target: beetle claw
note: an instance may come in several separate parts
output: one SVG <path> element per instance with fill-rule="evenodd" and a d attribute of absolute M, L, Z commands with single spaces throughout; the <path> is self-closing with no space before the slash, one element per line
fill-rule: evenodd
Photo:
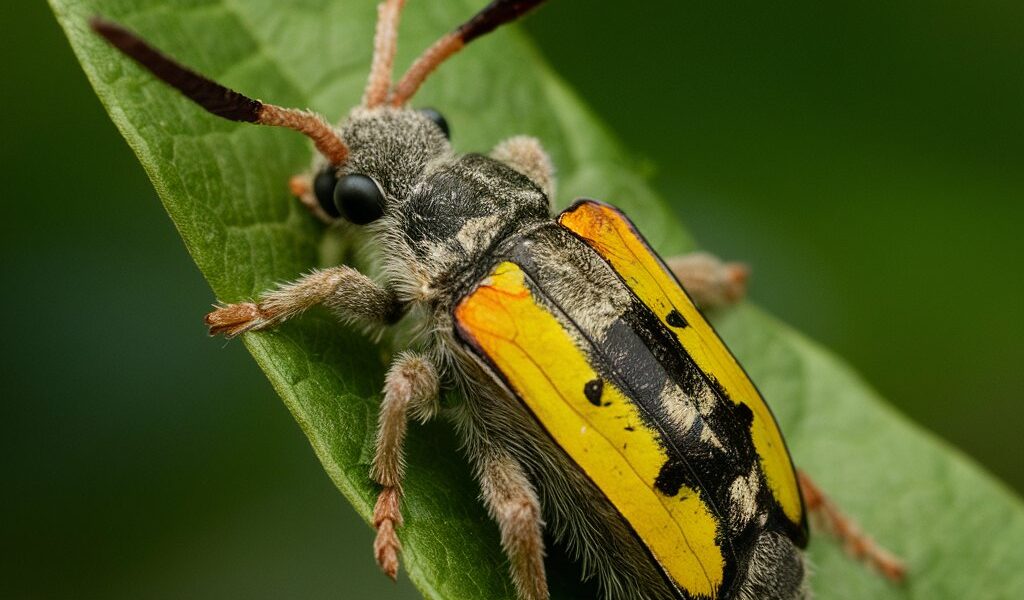
<path fill-rule="evenodd" d="M 264 320 L 264 316 L 258 305 L 254 303 L 238 303 L 226 305 L 217 306 L 215 310 L 204 316 L 204 322 L 208 327 L 210 336 L 223 335 L 230 338 L 255 328 Z"/>

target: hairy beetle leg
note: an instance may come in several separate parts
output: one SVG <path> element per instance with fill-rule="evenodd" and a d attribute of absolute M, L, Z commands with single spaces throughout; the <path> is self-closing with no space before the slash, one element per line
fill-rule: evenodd
<path fill-rule="evenodd" d="M 345 321 L 359 321 L 376 325 L 386 325 L 396 322 L 402 315 L 402 306 L 394 292 L 379 285 L 347 265 L 326 269 L 313 271 L 294 282 L 285 284 L 275 290 L 265 293 L 259 303 L 247 302 L 219 306 L 204 318 L 211 335 L 236 336 L 247 331 L 259 330 L 274 326 L 303 312 L 314 305 L 324 304 Z"/>
<path fill-rule="evenodd" d="M 556 181 L 554 168 L 549 156 L 542 146 L 539 140 L 530 136 L 514 136 L 499 143 L 490 153 L 490 157 L 503 163 L 524 175 L 537 185 L 550 200 L 554 199 L 556 188 Z"/>
<path fill-rule="evenodd" d="M 860 530 L 857 524 L 840 510 L 802 470 L 797 470 L 798 478 L 807 508 L 812 514 L 816 515 L 825 529 L 836 536 L 850 555 L 869 564 L 890 580 L 896 582 L 904 581 L 906 574 L 906 566 L 901 560 L 885 549 L 881 547 L 870 537 Z"/>
<path fill-rule="evenodd" d="M 732 305 L 745 297 L 750 270 L 745 264 L 733 262 L 725 262 L 713 255 L 705 252 L 695 252 L 687 254 L 671 257 L 666 260 L 667 265 L 699 307 L 703 309 L 713 309 Z"/>
<path fill-rule="evenodd" d="M 493 451 L 480 458 L 478 466 L 482 495 L 489 512 L 498 524 L 501 534 L 501 543 L 510 564 L 511 575 L 521 600 L 548 600 L 549 596 L 545 573 L 541 510 L 536 492 L 519 464 L 508 455 Z"/>
<path fill-rule="evenodd" d="M 377 531 L 374 547 L 374 554 L 378 564 L 387 576 L 393 579 L 397 576 L 401 546 L 397 536 L 397 529 L 403 522 L 400 510 L 401 482 L 404 475 L 404 464 L 402 452 L 409 416 L 425 422 L 438 411 L 439 382 L 435 367 L 425 358 L 412 352 L 404 352 L 394 360 L 385 380 L 384 395 L 379 411 L 374 460 L 371 469 L 370 477 L 383 486 L 374 509 L 373 524 Z"/>

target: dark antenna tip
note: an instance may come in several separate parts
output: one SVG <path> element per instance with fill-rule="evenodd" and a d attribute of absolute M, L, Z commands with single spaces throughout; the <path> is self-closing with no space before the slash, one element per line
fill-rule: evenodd
<path fill-rule="evenodd" d="M 115 23 L 106 19 L 99 15 L 95 15 L 89 18 L 89 27 L 95 32 L 109 39 L 110 32 L 123 29 Z"/>
<path fill-rule="evenodd" d="M 415 94 L 425 80 L 438 66 L 473 40 L 490 32 L 502 25 L 518 19 L 547 0 L 493 0 L 470 19 L 436 42 L 419 57 L 396 85 L 390 100 L 393 106 L 402 106 Z"/>
<path fill-rule="evenodd" d="M 456 30 L 456 34 L 467 44 L 471 41 L 494 30 L 501 25 L 518 19 L 547 0 L 494 0 L 471 19 L 462 25 Z"/>
<path fill-rule="evenodd" d="M 109 22 L 105 20 L 102 16 L 98 15 L 94 15 L 88 19 L 89 26 L 94 32 L 99 33 L 101 29 L 105 27 Z"/>
<path fill-rule="evenodd" d="M 305 111 L 284 108 L 252 99 L 226 87 L 182 65 L 150 45 L 137 35 L 116 23 L 94 15 L 88 22 L 93 31 L 154 75 L 212 114 L 232 121 L 255 123 L 263 125 L 285 127 L 302 133 L 311 139 L 318 150 L 334 165 L 342 164 L 348 156 L 348 148 L 337 132 L 321 116 Z"/>
<path fill-rule="evenodd" d="M 203 108 L 213 114 L 229 120 L 254 123 L 259 121 L 263 106 L 259 101 L 247 97 L 215 82 L 176 62 L 121 25 L 98 16 L 89 19 L 90 28 L 113 46 L 145 68 L 155 76 L 174 88 Z"/>

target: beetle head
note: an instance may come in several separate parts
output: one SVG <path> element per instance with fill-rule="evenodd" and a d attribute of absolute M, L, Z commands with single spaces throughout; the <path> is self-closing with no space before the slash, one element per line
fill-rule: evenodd
<path fill-rule="evenodd" d="M 422 176 L 429 161 L 451 154 L 451 148 L 444 130 L 433 117 L 438 113 L 386 106 L 372 108 L 356 107 L 339 128 L 349 150 L 345 162 L 338 166 L 320 160 L 313 182 L 313 192 L 320 208 L 330 217 L 343 219 L 359 225 L 366 224 L 375 220 L 407 196 Z"/>
<path fill-rule="evenodd" d="M 361 106 L 354 109 L 340 128 L 333 127 L 321 116 L 307 111 L 285 108 L 255 100 L 223 86 L 179 64 L 119 25 L 95 17 L 91 22 L 93 30 L 156 76 L 213 114 L 230 120 L 289 128 L 301 132 L 311 139 L 323 159 L 311 184 L 319 211 L 330 217 L 341 217 L 358 224 L 366 224 L 383 215 L 390 200 L 406 197 L 430 160 L 450 151 L 443 128 L 433 114 L 414 111 L 407 107 L 410 100 L 430 74 L 443 62 L 471 41 L 520 16 L 545 0 L 494 0 L 472 18 L 442 37 L 419 57 L 400 80 L 393 84 L 391 78 L 396 47 L 398 22 L 405 0 L 384 0 L 378 7 L 378 19 L 370 74 Z"/>

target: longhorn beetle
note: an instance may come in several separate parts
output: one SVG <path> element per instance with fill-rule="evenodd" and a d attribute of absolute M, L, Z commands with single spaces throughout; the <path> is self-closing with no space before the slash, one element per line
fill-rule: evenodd
<path fill-rule="evenodd" d="M 756 389 L 697 308 L 728 304 L 744 293 L 745 268 L 699 254 L 661 261 L 622 212 L 597 201 L 583 199 L 553 219 L 549 210 L 555 184 L 551 162 L 537 139 L 513 136 L 487 154 L 455 155 L 448 141 L 448 125 L 437 111 L 413 110 L 408 103 L 432 71 L 469 42 L 522 15 L 544 0 L 495 0 L 426 50 L 395 84 L 391 79 L 402 0 L 380 3 L 372 64 L 363 99 L 336 128 L 319 115 L 252 100 L 180 65 L 117 24 L 94 18 L 92 29 L 147 70 L 211 113 L 230 120 L 290 128 L 310 137 L 318 153 L 312 172 L 292 178 L 291 190 L 317 217 L 331 224 L 340 220 L 366 227 L 387 259 L 383 285 L 345 265 L 314 271 L 248 302 L 220 305 L 204 319 L 212 334 L 231 336 L 272 327 L 320 303 L 346 321 L 378 326 L 394 325 L 414 306 L 421 307 L 422 342 L 398 354 L 386 376 L 370 477 L 381 485 L 373 516 L 376 560 L 387 575 L 396 577 L 400 552 L 402 448 L 408 418 L 427 419 L 440 412 L 439 389 L 454 386 L 464 391 L 464 401 L 446 409 L 466 447 L 488 510 L 497 522 L 519 599 L 548 599 L 542 532 L 545 521 L 597 581 L 605 597 L 612 600 L 697 598 L 790 600 L 810 597 L 803 549 L 808 539 L 807 512 L 812 510 L 858 554 L 894 580 L 903 576 L 902 564 L 857 531 L 792 464 L 776 422 Z"/>

